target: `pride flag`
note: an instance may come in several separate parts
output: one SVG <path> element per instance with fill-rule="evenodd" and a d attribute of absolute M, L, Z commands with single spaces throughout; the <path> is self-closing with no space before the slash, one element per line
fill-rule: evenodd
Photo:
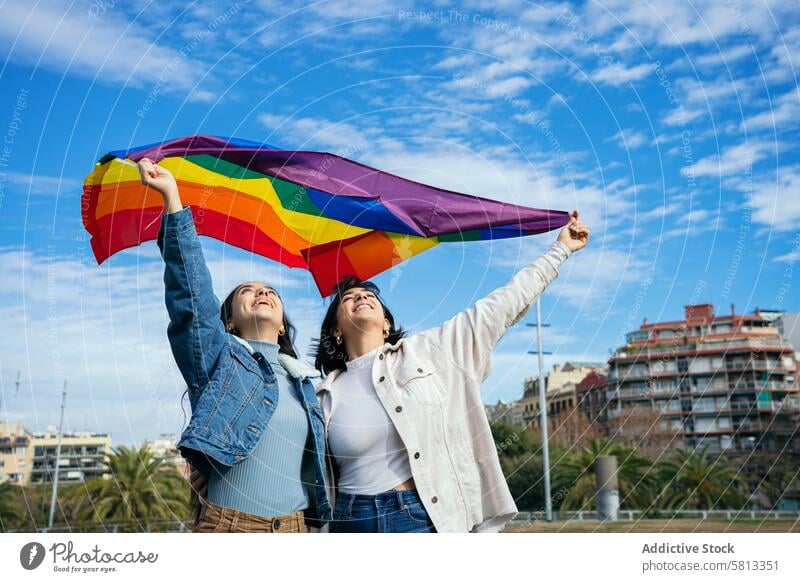
<path fill-rule="evenodd" d="M 323 296 L 329 295 L 337 280 L 348 274 L 366 280 L 442 242 L 500 239 L 543 233 L 566 225 L 568 212 L 524 207 L 432 187 L 360 164 L 332 153 L 283 150 L 264 144 L 232 138 L 196 135 L 109 153 L 101 158 L 85 180 L 81 205 L 83 224 L 91 236 L 91 245 L 98 265 L 116 252 L 157 238 L 163 205 L 161 194 L 142 185 L 135 162 L 147 156 L 169 170 L 177 180 L 183 204 L 191 207 L 198 234 L 209 236 L 287 265 L 309 270 Z"/>

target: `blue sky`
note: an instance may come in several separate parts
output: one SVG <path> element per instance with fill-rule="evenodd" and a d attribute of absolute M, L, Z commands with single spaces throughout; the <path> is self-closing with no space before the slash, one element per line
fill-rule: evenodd
<path fill-rule="evenodd" d="M 761 0 L 725 2 L 671 0 L 642 3 L 613 0 L 583 3 L 478 2 L 410 4 L 383 1 L 191 3 L 96 2 L 4 2 L 0 22 L 0 173 L 0 280 L 2 415 L 36 430 L 57 422 L 61 383 L 69 380 L 67 427 L 112 432 L 115 443 L 129 443 L 182 429 L 181 382 L 168 350 L 160 258 L 153 242 L 120 254 L 101 266 L 95 264 L 80 219 L 81 182 L 105 151 L 196 133 L 231 135 L 295 149 L 329 150 L 391 172 L 439 186 L 536 207 L 579 210 L 593 232 L 590 247 L 569 259 L 542 299 L 548 365 L 570 359 L 602 361 L 645 316 L 651 321 L 680 319 L 685 304 L 712 301 L 720 312 L 800 308 L 795 266 L 800 248 L 800 159 L 796 147 L 800 114 L 796 65 L 800 66 L 800 16 L 795 3 Z M 540 254 L 555 237 L 554 233 L 519 240 L 442 245 L 376 278 L 397 318 L 413 332 L 437 325 L 498 286 Z M 325 306 L 306 272 L 289 269 L 207 239 L 204 246 L 219 295 L 246 278 L 277 284 L 298 326 L 301 351 L 315 334 Z M 521 396 L 523 378 L 537 374 L 532 329 L 520 325 L 509 332 L 495 353 L 495 371 L 483 387 L 485 403 Z"/>

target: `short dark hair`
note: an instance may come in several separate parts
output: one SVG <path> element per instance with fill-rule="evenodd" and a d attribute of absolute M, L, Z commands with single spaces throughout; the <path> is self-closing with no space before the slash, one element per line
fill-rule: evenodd
<path fill-rule="evenodd" d="M 394 344 L 406 335 L 405 331 L 400 327 L 395 327 L 394 317 L 381 298 L 378 286 L 371 282 L 362 280 L 353 276 L 348 276 L 341 279 L 334 287 L 332 291 L 333 297 L 322 323 L 319 337 L 311 351 L 311 355 L 315 357 L 315 367 L 325 375 L 337 369 L 346 370 L 347 353 L 343 344 L 337 344 L 333 335 L 333 331 L 338 325 L 337 312 L 343 296 L 346 292 L 354 288 L 362 288 L 374 294 L 383 308 L 384 316 L 389 322 L 390 326 L 387 342 Z"/>
<path fill-rule="evenodd" d="M 284 353 L 294 358 L 298 358 L 294 346 L 294 341 L 296 330 L 286 313 L 285 305 L 284 307 L 282 324 L 285 330 L 284 334 L 278 336 L 279 352 Z M 240 337 L 240 332 L 235 328 L 229 330 L 229 325 L 231 321 L 233 306 L 233 300 L 236 294 L 246 283 L 242 283 L 233 289 L 222 303 L 220 311 L 220 317 L 226 330 L 233 335 Z"/>

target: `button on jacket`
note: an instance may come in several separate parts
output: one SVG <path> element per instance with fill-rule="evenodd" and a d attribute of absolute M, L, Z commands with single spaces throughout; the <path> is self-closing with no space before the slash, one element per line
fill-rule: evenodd
<path fill-rule="evenodd" d="M 168 337 L 176 363 L 187 384 L 192 416 L 177 445 L 191 464 L 206 474 L 210 471 L 209 457 L 224 465 L 231 466 L 243 461 L 251 454 L 266 428 L 278 404 L 279 391 L 275 374 L 269 362 L 245 342 L 226 332 L 220 317 L 220 304 L 213 292 L 211 279 L 189 207 L 184 207 L 180 212 L 163 215 L 158 240 L 165 266 L 165 299 L 169 316 Z M 308 488 L 312 503 L 309 517 L 328 522 L 332 518 L 326 487 L 326 446 L 322 413 L 317 401 L 313 380 L 320 373 L 308 364 L 281 353 L 278 359 L 294 382 L 309 420 L 314 465 L 313 486 Z"/>
<path fill-rule="evenodd" d="M 381 347 L 373 362 L 372 379 L 378 396 L 394 424 L 408 452 L 413 476 L 420 497 L 438 532 L 499 531 L 518 511 L 504 477 L 480 395 L 480 385 L 492 371 L 492 354 L 494 347 L 507 330 L 521 319 L 542 292 L 558 276 L 560 264 L 572 253 L 566 245 L 557 241 L 536 261 L 516 274 L 508 284 L 494 291 L 437 328 L 425 331 Z M 316 387 L 327 429 L 336 392 L 335 380 L 340 371 L 335 369 Z M 335 503 L 332 488 L 328 496 Z"/>

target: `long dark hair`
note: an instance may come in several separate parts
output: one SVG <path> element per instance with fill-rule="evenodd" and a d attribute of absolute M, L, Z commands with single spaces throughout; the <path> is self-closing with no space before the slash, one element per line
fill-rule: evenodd
<path fill-rule="evenodd" d="M 294 326 L 286 314 L 286 310 L 284 308 L 282 324 L 285 330 L 284 334 L 278 336 L 279 352 L 284 353 L 294 358 L 298 358 L 294 347 L 294 341 L 296 330 Z M 231 322 L 233 303 L 236 293 L 247 283 L 243 283 L 234 288 L 222 303 L 220 311 L 220 317 L 227 332 L 240 337 L 240 331 L 237 328 L 229 329 Z"/>
<path fill-rule="evenodd" d="M 320 336 L 311 351 L 311 355 L 315 357 L 315 367 L 326 375 L 335 370 L 346 370 L 347 353 L 344 344 L 337 344 L 332 331 L 338 326 L 337 311 L 343 295 L 352 288 L 362 288 L 374 294 L 382 306 L 385 318 L 389 321 L 390 327 L 387 342 L 394 344 L 407 334 L 401 327 L 395 327 L 394 317 L 381 298 L 379 288 L 373 282 L 363 281 L 353 276 L 348 276 L 341 279 L 333 289 L 333 299 L 329 305 L 325 316 L 321 325 Z"/>

